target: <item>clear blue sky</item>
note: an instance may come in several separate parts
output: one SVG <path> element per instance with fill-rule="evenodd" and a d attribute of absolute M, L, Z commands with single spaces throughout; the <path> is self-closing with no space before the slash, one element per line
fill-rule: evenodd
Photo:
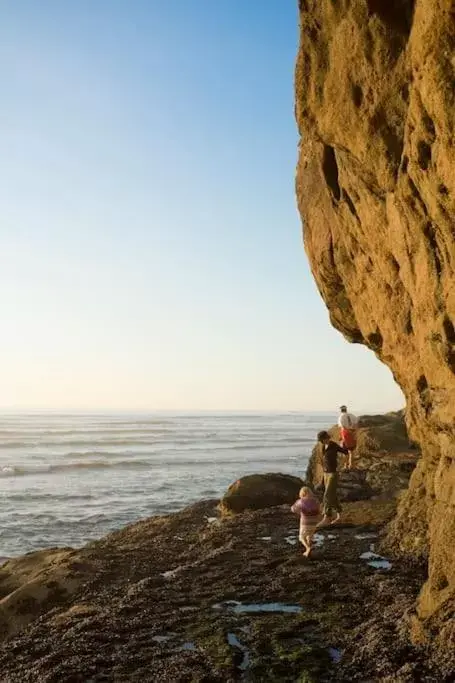
<path fill-rule="evenodd" d="M 0 312 L 0 406 L 12 408 L 95 409 L 335 409 L 342 401 L 358 409 L 392 409 L 401 406 L 402 398 L 389 373 L 368 350 L 348 345 L 329 325 L 328 316 L 310 276 L 301 241 L 301 229 L 293 195 L 297 138 L 293 114 L 293 72 L 297 41 L 297 2 L 278 0 L 264 2 L 197 0 L 17 0 L 0 4 L 0 80 L 2 87 L 0 118 Z"/>

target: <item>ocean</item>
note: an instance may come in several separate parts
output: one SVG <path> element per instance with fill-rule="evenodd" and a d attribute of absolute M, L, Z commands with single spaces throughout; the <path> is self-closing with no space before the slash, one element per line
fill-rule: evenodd
<path fill-rule="evenodd" d="M 250 473 L 282 472 L 303 476 L 318 431 L 335 423 L 336 414 L 292 413 L 278 414 L 243 413 L 167 414 L 0 414 L 0 557 L 11 557 L 42 548 L 56 546 L 77 547 L 141 518 L 176 511 L 199 499 L 220 497 L 229 485 L 240 477 Z"/>

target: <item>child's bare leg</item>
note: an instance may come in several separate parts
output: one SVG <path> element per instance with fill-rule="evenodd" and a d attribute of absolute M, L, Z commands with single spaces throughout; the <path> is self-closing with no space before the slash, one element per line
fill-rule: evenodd
<path fill-rule="evenodd" d="M 308 539 L 308 535 L 306 533 L 302 538 L 302 542 L 304 546 L 305 549 L 303 553 L 304 557 L 308 557 L 311 551 L 311 543 Z"/>
<path fill-rule="evenodd" d="M 312 550 L 312 540 L 314 533 L 315 532 L 309 532 L 305 537 L 306 544 L 307 550 L 305 553 L 305 555 L 307 558 L 310 554 Z"/>

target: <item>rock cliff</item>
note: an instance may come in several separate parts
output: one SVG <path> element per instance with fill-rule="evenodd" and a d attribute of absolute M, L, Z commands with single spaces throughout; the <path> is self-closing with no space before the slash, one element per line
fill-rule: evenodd
<path fill-rule="evenodd" d="M 455 4 L 449 0 L 300 0 L 300 42 L 296 70 L 296 115 L 301 139 L 296 182 L 298 205 L 303 220 L 305 247 L 317 285 L 330 313 L 331 322 L 350 342 L 366 344 L 392 371 L 405 396 L 409 436 L 421 445 L 422 455 L 391 531 L 390 541 L 403 552 L 428 558 L 429 576 L 418 601 L 419 624 L 436 626 L 440 636 L 446 643 L 455 638 L 455 627 L 449 621 L 455 607 L 455 292 L 455 165 L 454 142 L 455 98 Z"/>

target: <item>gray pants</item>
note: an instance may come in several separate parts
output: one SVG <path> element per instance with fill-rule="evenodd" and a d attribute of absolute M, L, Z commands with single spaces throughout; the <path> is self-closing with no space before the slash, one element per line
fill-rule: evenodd
<path fill-rule="evenodd" d="M 324 481 L 325 491 L 323 501 L 323 513 L 328 517 L 332 517 L 332 512 L 340 513 L 342 508 L 339 502 L 337 490 L 338 486 L 338 473 L 324 473 Z"/>

